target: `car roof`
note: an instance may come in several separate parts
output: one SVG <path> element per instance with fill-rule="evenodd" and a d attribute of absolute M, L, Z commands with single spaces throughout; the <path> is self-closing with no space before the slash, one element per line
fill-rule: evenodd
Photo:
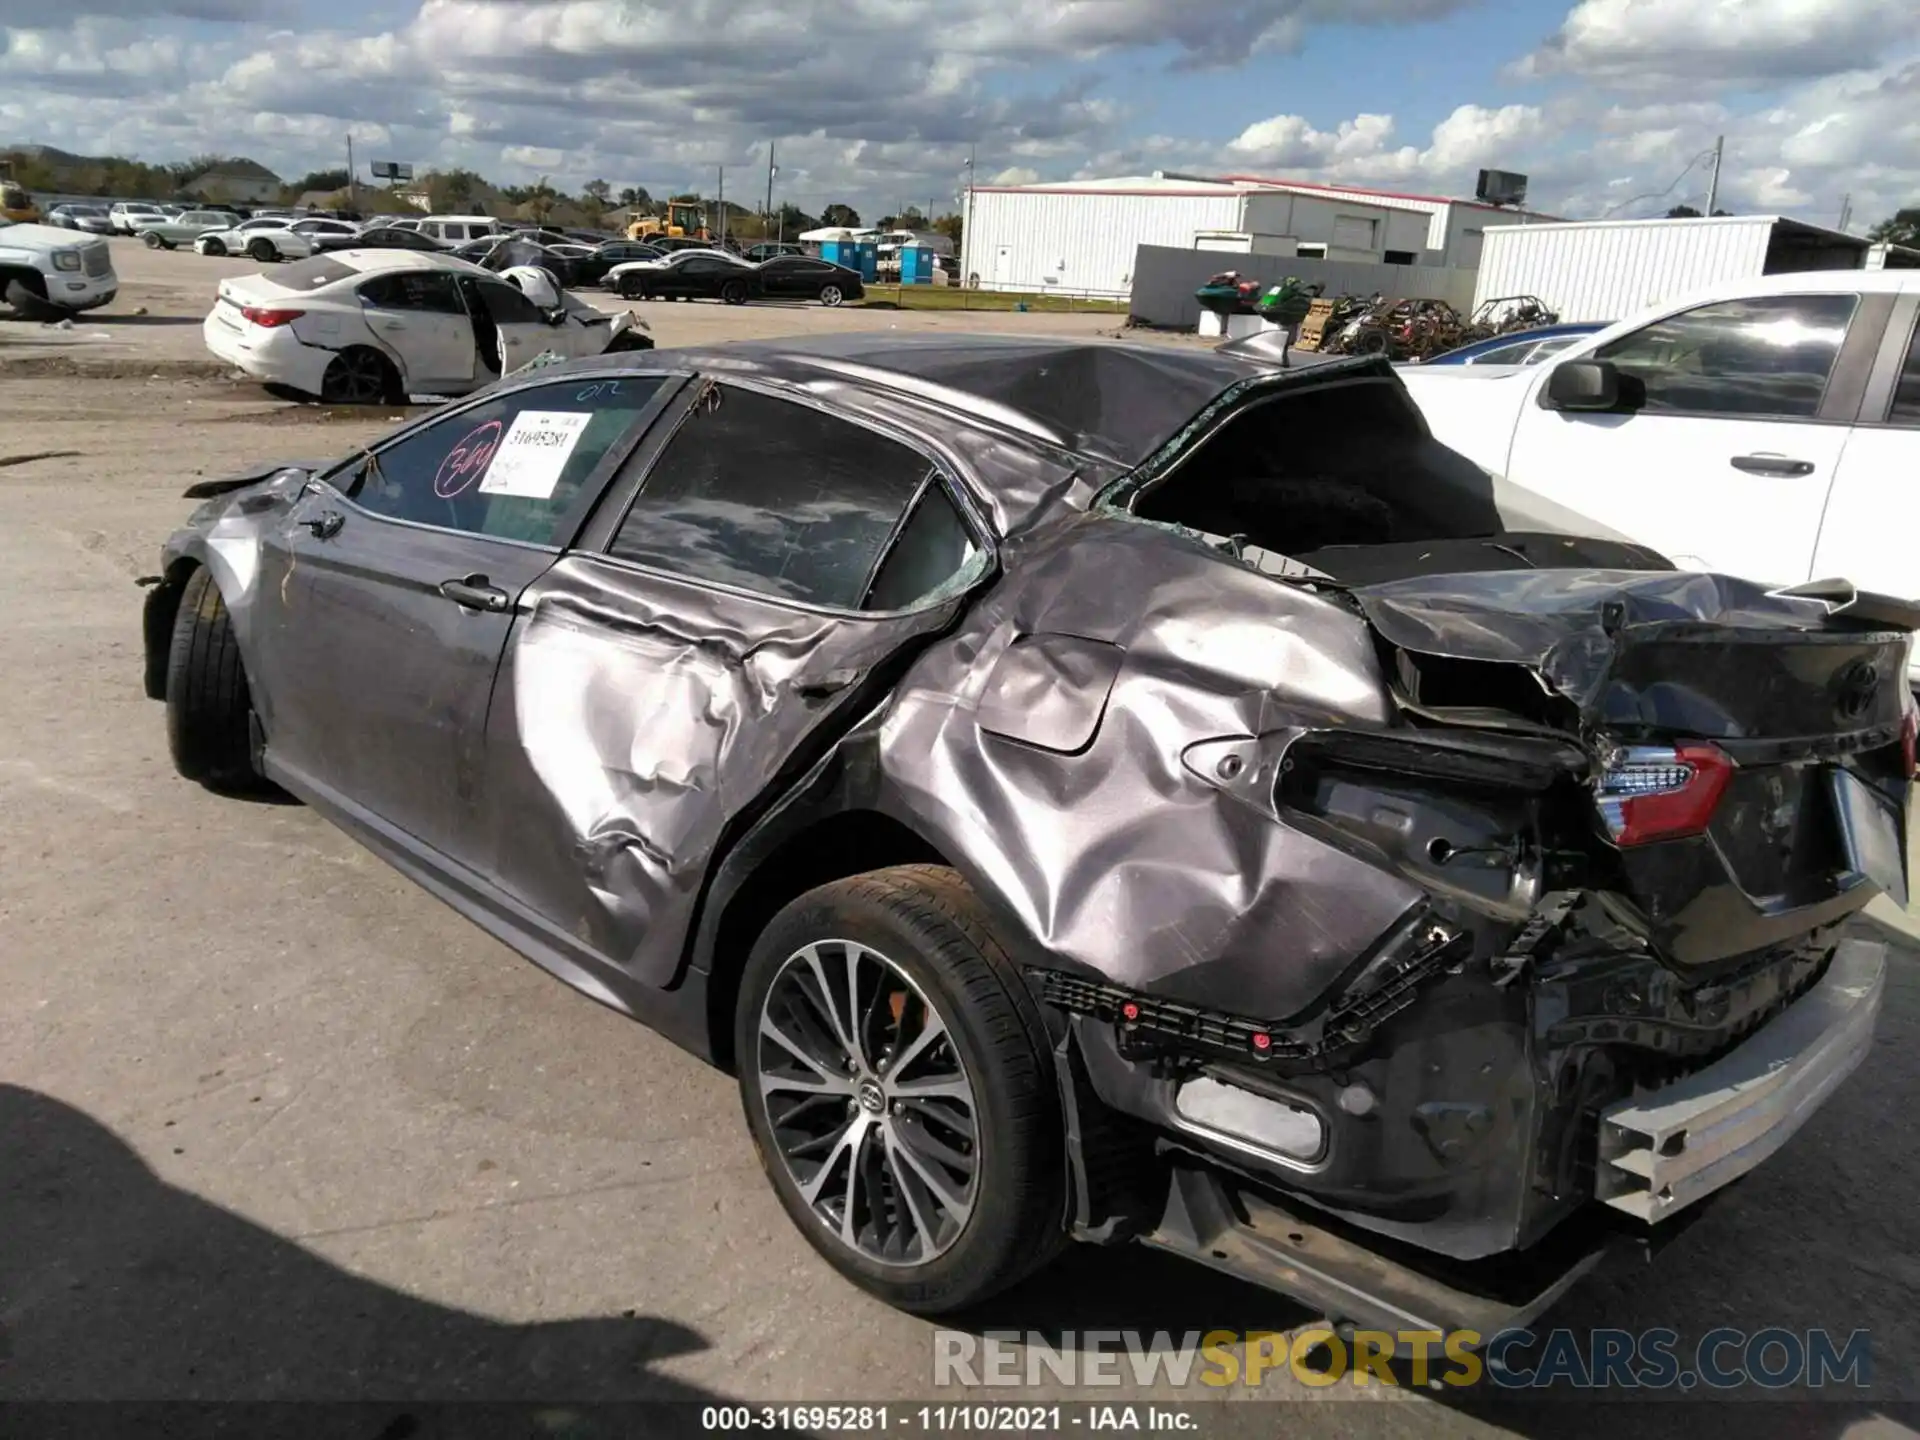
<path fill-rule="evenodd" d="M 882 331 L 809 336 L 622 356 L 637 369 L 667 365 L 760 378 L 818 392 L 853 387 L 893 393 L 990 426 L 1021 431 L 1036 440 L 1126 469 L 1145 461 L 1228 388 L 1248 380 L 1285 374 L 1274 363 L 1206 348 L 1081 339 L 964 333 L 908 335 Z M 1358 357 L 1292 366 L 1295 372 L 1340 370 L 1392 375 L 1385 361 Z"/>

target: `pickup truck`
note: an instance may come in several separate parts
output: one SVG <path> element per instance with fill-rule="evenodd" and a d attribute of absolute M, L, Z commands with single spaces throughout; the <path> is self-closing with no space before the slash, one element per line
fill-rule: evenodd
<path fill-rule="evenodd" d="M 0 221 L 0 302 L 26 320 L 53 320 L 108 304 L 117 295 L 118 283 L 107 241 L 51 226 Z"/>
<path fill-rule="evenodd" d="M 1536 366 L 1404 366 L 1399 373 L 1437 439 L 1490 472 L 1652 547 L 1684 568 L 1729 573 L 1767 584 L 1797 585 L 1825 578 L 1846 579 L 1864 590 L 1909 597 L 1920 595 L 1920 384 L 1920 271 L 1836 271 L 1778 275 L 1723 284 L 1602 329 Z"/>

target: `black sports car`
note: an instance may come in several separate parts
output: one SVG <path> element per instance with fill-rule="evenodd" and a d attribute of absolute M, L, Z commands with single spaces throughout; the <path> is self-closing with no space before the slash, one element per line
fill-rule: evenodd
<path fill-rule="evenodd" d="M 756 266 L 755 294 L 768 299 L 805 299 L 831 306 L 865 297 L 863 283 L 859 272 L 822 259 L 801 255 L 782 255 L 765 260 Z"/>
<path fill-rule="evenodd" d="M 1868 1053 L 1885 982 L 1885 949 L 1844 928 L 1879 893 L 1906 896 L 1901 820 L 1915 774 L 1915 703 L 1902 680 L 1919 609 L 1824 582 L 1802 594 L 1686 571 L 1510 488 L 1438 444 L 1385 358 L 1286 365 L 1264 336 L 1212 351 L 1059 339 L 868 334 L 601 357 L 518 374 L 332 462 L 270 465 L 186 492 L 204 503 L 166 544 L 145 611 L 146 677 L 182 775 L 221 786 L 281 785 L 537 965 L 736 1072 L 747 1123 L 781 1202 L 812 1244 L 857 1285 L 918 1312 L 969 1306 L 1038 1267 L 1067 1239 L 1145 1242 L 1300 1297 L 1311 1313 L 1379 1330 L 1493 1333 L 1541 1312 L 1630 1230 L 1641 1238 L 1772 1155 Z"/>

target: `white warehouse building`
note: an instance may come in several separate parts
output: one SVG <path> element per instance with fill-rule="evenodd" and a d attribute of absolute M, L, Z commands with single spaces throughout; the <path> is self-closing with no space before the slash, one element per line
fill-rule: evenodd
<path fill-rule="evenodd" d="M 960 271 L 984 288 L 1025 292 L 1052 291 L 1117 298 L 1129 295 L 1137 247 L 1147 245 L 1366 263 L 1474 269 L 1487 225 L 1511 224 L 1519 212 L 1444 198 L 1242 175 L 1204 176 L 1161 171 L 1145 176 L 1012 186 L 978 186 L 969 193 Z"/>

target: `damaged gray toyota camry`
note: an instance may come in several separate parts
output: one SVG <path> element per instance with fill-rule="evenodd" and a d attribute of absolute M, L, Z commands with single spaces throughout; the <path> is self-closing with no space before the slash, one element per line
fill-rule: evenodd
<path fill-rule="evenodd" d="M 1537 1314 L 1615 1247 L 1649 1247 L 1780 1147 L 1868 1052 L 1881 999 L 1884 950 L 1847 924 L 1878 893 L 1906 898 L 1905 807 L 1915 768 L 1915 706 L 1902 680 L 1916 608 L 1828 583 L 1781 592 L 1695 572 L 1514 494 L 1436 443 L 1384 360 L 1288 365 L 1253 342 L 1211 351 L 1071 341 L 859 335 L 603 357 L 512 378 L 335 462 L 274 465 L 189 490 L 204 503 L 168 542 L 145 608 L 146 675 L 181 774 L 221 789 L 282 786 L 537 965 L 737 1074 L 748 1125 L 778 1197 L 810 1242 L 852 1281 L 910 1311 L 949 1312 L 1009 1286 L 1071 1239 L 1149 1243 L 1290 1294 L 1340 1322 L 1492 1332 Z"/>

